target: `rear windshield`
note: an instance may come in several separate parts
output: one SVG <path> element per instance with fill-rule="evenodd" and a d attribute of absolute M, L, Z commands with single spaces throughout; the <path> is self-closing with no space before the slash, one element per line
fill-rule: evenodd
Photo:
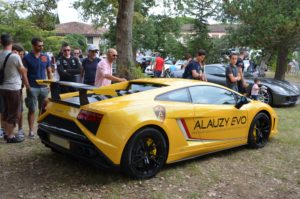
<path fill-rule="evenodd" d="M 126 90 L 129 91 L 135 92 L 139 92 L 148 90 L 152 90 L 152 89 L 164 87 L 165 85 L 160 84 L 146 83 L 130 83 Z"/>

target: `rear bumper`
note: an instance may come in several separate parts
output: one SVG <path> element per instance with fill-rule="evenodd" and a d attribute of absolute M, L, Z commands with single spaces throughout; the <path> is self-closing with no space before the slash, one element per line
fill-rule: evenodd
<path fill-rule="evenodd" d="M 54 127 L 49 125 L 45 123 L 40 123 L 38 127 L 38 134 L 42 142 L 46 146 L 65 154 L 69 155 L 77 159 L 80 159 L 93 164 L 93 165 L 112 170 L 119 170 L 119 165 L 113 164 L 111 160 L 106 156 L 97 148 L 82 134 L 78 134 L 67 130 Z M 65 140 L 69 143 L 67 148 L 61 146 L 55 143 L 50 141 L 50 135 L 54 135 Z"/>

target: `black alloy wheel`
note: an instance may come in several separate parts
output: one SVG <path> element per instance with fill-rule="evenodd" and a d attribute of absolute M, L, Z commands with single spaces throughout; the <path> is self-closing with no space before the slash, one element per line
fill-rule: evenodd
<path fill-rule="evenodd" d="M 271 128 L 271 122 L 269 116 L 266 114 L 261 112 L 257 114 L 251 124 L 248 137 L 248 143 L 250 147 L 255 148 L 260 148 L 264 147 L 267 143 L 270 134 Z"/>
<path fill-rule="evenodd" d="M 129 176 L 136 179 L 145 179 L 150 178 L 157 174 L 164 164 L 166 160 L 167 154 L 167 144 L 165 138 L 160 131 L 154 128 L 146 128 L 139 131 L 135 134 L 133 136 L 129 141 L 126 146 L 122 158 L 121 166 L 123 172 Z"/>

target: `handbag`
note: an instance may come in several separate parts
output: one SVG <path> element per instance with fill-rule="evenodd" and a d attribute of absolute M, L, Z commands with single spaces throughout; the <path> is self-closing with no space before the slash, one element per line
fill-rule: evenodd
<path fill-rule="evenodd" d="M 6 57 L 2 68 L 0 70 L 0 85 L 2 85 L 4 81 L 4 76 L 6 64 L 9 57 L 12 53 L 9 53 Z"/>

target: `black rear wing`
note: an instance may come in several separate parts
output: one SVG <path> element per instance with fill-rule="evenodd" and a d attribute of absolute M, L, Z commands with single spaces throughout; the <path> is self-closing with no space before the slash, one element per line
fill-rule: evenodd
<path fill-rule="evenodd" d="M 41 85 L 50 85 L 51 99 L 58 102 L 62 100 L 61 98 L 61 94 L 65 94 L 66 93 L 61 93 L 61 86 L 67 87 L 74 88 L 79 91 L 79 101 L 80 106 L 82 106 L 88 104 L 89 104 L 88 95 L 88 91 L 94 92 L 92 91 L 98 88 L 97 87 L 85 84 L 79 83 L 70 82 L 62 81 L 44 80 L 37 80 L 37 83 Z"/>

